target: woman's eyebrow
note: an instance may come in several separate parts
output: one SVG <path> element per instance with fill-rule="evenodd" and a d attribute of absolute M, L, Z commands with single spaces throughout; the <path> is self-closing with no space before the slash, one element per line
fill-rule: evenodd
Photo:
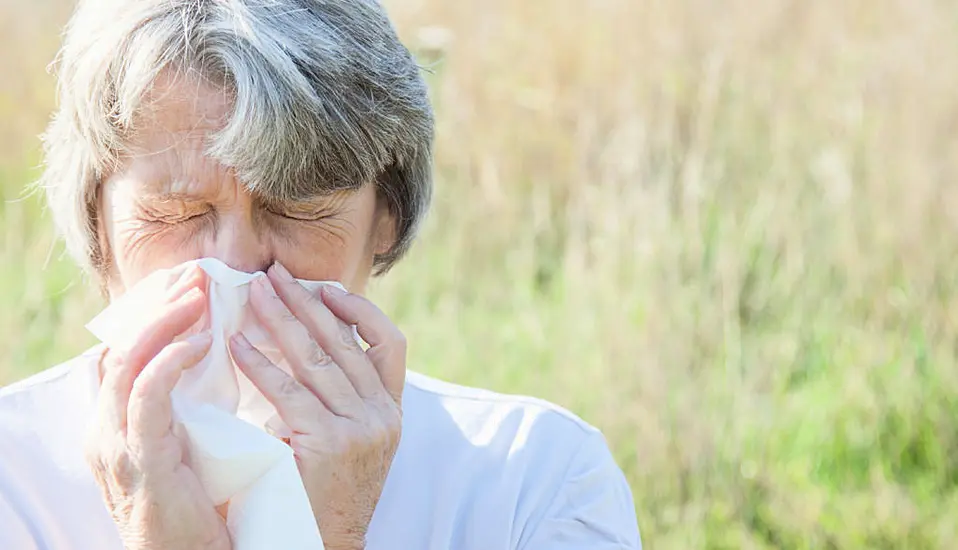
<path fill-rule="evenodd" d="M 306 198 L 292 200 L 261 196 L 257 197 L 257 201 L 264 206 L 274 208 L 293 208 L 305 210 L 334 209 L 346 202 L 346 195 L 336 192 L 331 193 L 314 195 Z"/>
<path fill-rule="evenodd" d="M 137 181 L 143 192 L 157 195 L 162 194 L 180 194 L 188 196 L 206 194 L 214 188 L 219 188 L 229 177 L 227 170 L 214 161 L 194 151 L 183 151 L 173 147 L 135 161 L 131 174 Z"/>
<path fill-rule="evenodd" d="M 219 189 L 220 185 L 212 184 L 199 177 L 187 175 L 180 170 L 171 171 L 165 170 L 157 170 L 145 174 L 141 174 L 138 180 L 139 193 L 153 197 L 158 197 L 162 196 L 177 199 L 194 199 L 200 196 L 209 196 L 214 189 Z"/>
<path fill-rule="evenodd" d="M 156 190 L 147 190 L 140 194 L 141 200 L 138 202 L 157 205 L 166 204 L 177 204 L 205 202 L 201 196 L 195 194 L 191 194 L 167 190 L 158 189 Z"/>

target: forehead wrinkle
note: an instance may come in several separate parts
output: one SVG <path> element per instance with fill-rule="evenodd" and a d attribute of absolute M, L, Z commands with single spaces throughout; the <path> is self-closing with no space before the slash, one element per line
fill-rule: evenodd
<path fill-rule="evenodd" d="M 153 195 L 174 194 L 189 196 L 219 196 L 236 194 L 232 171 L 207 155 L 203 143 L 190 139 L 181 139 L 155 152 L 144 152 L 133 155 L 127 172 L 143 192 Z"/>
<path fill-rule="evenodd" d="M 192 71 L 178 71 L 167 69 L 160 74 L 145 95 L 132 129 L 128 151 L 144 174 L 144 182 L 151 192 L 214 196 L 226 194 L 233 196 L 239 191 L 234 171 L 209 154 L 209 147 L 216 133 L 222 130 L 231 115 L 232 101 L 227 88 L 213 83 Z"/>
<path fill-rule="evenodd" d="M 161 72 L 147 92 L 139 111 L 140 118 L 150 118 L 153 123 L 159 122 L 167 131 L 190 131 L 200 129 L 211 131 L 221 130 L 228 122 L 233 106 L 233 102 L 227 88 L 213 83 L 190 71 L 185 72 L 168 69 Z"/>

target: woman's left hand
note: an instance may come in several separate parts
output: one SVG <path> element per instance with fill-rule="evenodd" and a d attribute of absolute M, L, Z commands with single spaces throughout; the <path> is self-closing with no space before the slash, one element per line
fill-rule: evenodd
<path fill-rule="evenodd" d="M 252 285 L 250 302 L 254 312 L 291 367 L 292 377 L 271 362 L 240 333 L 231 338 L 230 348 L 237 365 L 271 402 L 293 433 L 289 439 L 325 543 L 329 550 L 364 548 L 365 536 L 399 442 L 402 422 L 401 400 L 405 377 L 406 343 L 401 331 L 373 304 L 362 297 L 324 285 L 316 296 L 295 281 L 278 263 Z M 351 325 L 355 325 L 362 339 L 371 346 L 366 351 L 356 342 Z"/>

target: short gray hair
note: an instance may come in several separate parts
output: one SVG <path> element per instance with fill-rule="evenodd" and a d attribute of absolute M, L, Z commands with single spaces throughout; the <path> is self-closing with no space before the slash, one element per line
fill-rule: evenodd
<path fill-rule="evenodd" d="M 388 252 L 376 258 L 377 273 L 384 273 L 407 251 L 429 206 L 432 190 L 433 113 L 418 65 L 399 40 L 382 6 L 374 0 L 81 0 L 68 26 L 58 61 L 59 106 L 44 136 L 46 169 L 39 184 L 45 189 L 54 220 L 71 254 L 86 270 L 100 272 L 108 259 L 98 241 L 99 194 L 102 181 L 116 167 L 145 93 L 163 70 L 195 74 L 230 93 L 233 112 L 225 127 L 212 138 L 207 153 L 235 171 L 250 191 L 281 200 L 297 200 L 334 190 L 355 189 L 373 181 L 397 220 L 397 240 Z"/>

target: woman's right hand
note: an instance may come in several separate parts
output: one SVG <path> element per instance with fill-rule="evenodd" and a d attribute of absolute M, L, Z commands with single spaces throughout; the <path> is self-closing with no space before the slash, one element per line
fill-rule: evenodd
<path fill-rule="evenodd" d="M 101 361 L 101 384 L 98 399 L 98 417 L 87 447 L 87 457 L 126 550 L 230 550 L 231 542 L 223 518 L 203 490 L 196 476 L 184 463 L 184 447 L 171 431 L 172 419 L 171 393 L 183 370 L 195 365 L 207 354 L 211 341 L 208 331 L 174 343 L 176 337 L 184 333 L 200 320 L 206 308 L 206 275 L 199 267 L 191 266 L 182 271 L 170 286 L 157 314 L 139 332 L 134 345 L 127 351 L 108 350 Z"/>

